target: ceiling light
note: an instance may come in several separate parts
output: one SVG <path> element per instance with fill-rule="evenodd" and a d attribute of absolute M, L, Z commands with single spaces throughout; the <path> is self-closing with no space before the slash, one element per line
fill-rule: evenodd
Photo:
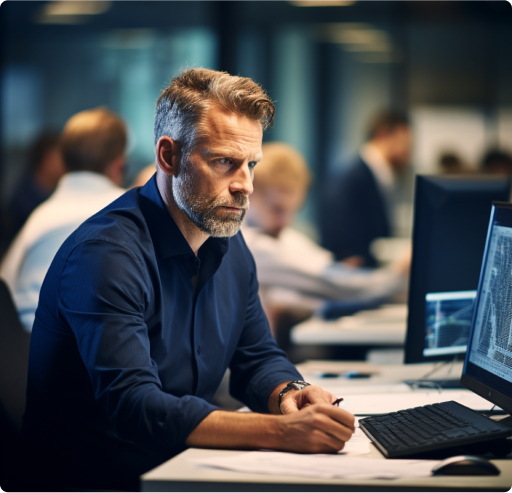
<path fill-rule="evenodd" d="M 36 22 L 41 23 L 54 24 L 72 24 L 83 23 L 85 20 L 85 16 L 97 15 L 105 12 L 111 8 L 111 1 L 72 0 L 74 1 L 61 0 L 47 3 L 42 8 L 36 18 Z"/>
<path fill-rule="evenodd" d="M 378 53 L 382 54 L 387 53 L 392 54 L 394 51 L 394 47 L 387 32 L 383 30 L 375 28 L 373 25 L 364 23 L 326 23 L 318 26 L 318 35 L 324 41 L 340 45 L 345 51 L 359 53 Z"/>

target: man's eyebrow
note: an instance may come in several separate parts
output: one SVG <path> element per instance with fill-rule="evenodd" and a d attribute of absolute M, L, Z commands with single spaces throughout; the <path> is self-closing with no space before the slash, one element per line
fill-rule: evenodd
<path fill-rule="evenodd" d="M 203 151 L 203 156 L 208 159 L 219 157 L 231 157 L 237 159 L 242 159 L 246 156 L 242 153 L 233 149 L 221 149 L 209 148 L 205 147 Z M 261 152 L 257 153 L 250 161 L 257 161 L 257 162 L 261 161 L 263 156 Z"/>

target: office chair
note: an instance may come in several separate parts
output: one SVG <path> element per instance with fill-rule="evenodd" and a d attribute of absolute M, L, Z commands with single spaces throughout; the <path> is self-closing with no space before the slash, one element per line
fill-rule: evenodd
<path fill-rule="evenodd" d="M 17 475 L 17 466 L 19 462 L 20 452 L 22 418 L 25 408 L 30 335 L 23 329 L 9 291 L 4 281 L 0 279 L 0 443 L 0 479 L 2 488 L 7 491 L 12 489 L 12 481 Z"/>

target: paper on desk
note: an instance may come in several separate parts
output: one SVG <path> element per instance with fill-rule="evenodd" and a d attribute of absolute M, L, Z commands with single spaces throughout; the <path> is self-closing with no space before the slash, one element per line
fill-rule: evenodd
<path fill-rule="evenodd" d="M 370 440 L 358 426 L 358 418 L 356 418 L 356 429 L 349 441 L 345 443 L 345 448 L 338 454 L 345 455 L 362 455 L 366 454 L 370 452 L 369 446 L 370 444 Z"/>
<path fill-rule="evenodd" d="M 366 394 L 378 394 L 401 393 L 411 392 L 410 386 L 404 383 L 382 384 L 368 385 L 366 384 L 358 386 L 353 385 L 351 386 L 346 385 L 347 379 L 329 379 L 329 381 L 318 379 L 308 378 L 308 382 L 312 385 L 316 385 L 320 386 L 325 390 L 339 397 L 343 397 L 347 395 Z"/>
<path fill-rule="evenodd" d="M 330 455 L 324 454 L 297 454 L 281 452 L 263 451 L 257 451 L 225 457 L 198 459 L 189 459 L 193 462 L 201 466 L 225 469 L 241 472 L 274 474 L 313 477 L 326 479 L 339 478 L 364 479 L 384 479 L 426 477 L 432 474 L 431 469 L 439 461 L 423 460 L 389 460 L 354 457 L 349 455 L 337 454 Z"/>

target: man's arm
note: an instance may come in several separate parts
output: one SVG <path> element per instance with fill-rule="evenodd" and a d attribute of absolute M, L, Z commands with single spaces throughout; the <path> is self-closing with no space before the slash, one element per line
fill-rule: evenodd
<path fill-rule="evenodd" d="M 222 411 L 213 411 L 194 429 L 185 443 L 191 447 L 216 448 L 251 449 L 263 448 L 296 452 L 319 453 L 336 452 L 342 449 L 353 433 L 355 420 L 354 416 L 346 411 L 332 405 L 337 397 L 313 384 L 297 391 L 293 389 L 284 394 L 279 408 L 279 395 L 289 382 L 284 382 L 276 387 L 268 399 L 268 408 L 273 415 L 250 413 L 237 413 Z"/>
<path fill-rule="evenodd" d="M 281 416 L 250 413 L 241 413 L 222 411 L 213 411 L 195 428 L 186 440 L 186 445 L 190 447 L 244 449 L 258 449 L 263 448 L 286 451 L 309 453 L 327 453 L 340 451 L 353 434 L 355 417 L 348 412 L 330 404 L 314 404 L 305 407 L 298 412 L 291 413 Z"/>

